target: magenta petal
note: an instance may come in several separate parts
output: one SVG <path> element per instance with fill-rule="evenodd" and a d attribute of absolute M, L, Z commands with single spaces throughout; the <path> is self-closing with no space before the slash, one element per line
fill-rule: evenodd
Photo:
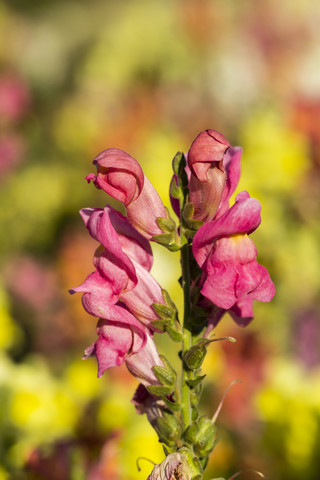
<path fill-rule="evenodd" d="M 99 337 L 95 344 L 95 352 L 98 363 L 98 377 L 101 377 L 105 370 L 112 367 L 121 365 L 123 363 L 125 355 L 129 352 L 132 346 L 132 334 L 131 329 L 119 324 L 108 323 L 99 328 Z"/>
<path fill-rule="evenodd" d="M 219 307 L 226 310 L 233 306 L 237 299 L 235 293 L 235 285 L 237 277 L 237 274 L 232 264 L 221 264 L 212 269 L 212 274 L 208 275 L 204 283 L 201 293 L 212 302 Z"/>
<path fill-rule="evenodd" d="M 80 210 L 80 214 L 91 236 L 101 244 L 105 248 L 105 252 L 101 256 L 105 258 L 110 263 L 105 272 L 114 265 L 115 272 L 106 273 L 106 277 L 110 279 L 111 276 L 115 277 L 117 270 L 123 270 L 132 283 L 131 288 L 137 281 L 134 267 L 129 257 L 123 251 L 120 239 L 111 221 L 111 215 L 115 216 L 110 208 L 100 209 L 91 209 L 89 208 Z"/>
<path fill-rule="evenodd" d="M 223 135 L 218 132 L 211 129 L 202 132 L 196 137 L 191 146 L 188 153 L 188 164 L 192 172 L 201 182 L 205 182 L 208 180 L 207 173 L 210 166 L 215 162 L 221 162 L 227 149 L 230 145 Z"/>
<path fill-rule="evenodd" d="M 102 152 L 95 158 L 93 162 L 97 167 L 97 177 L 95 181 L 96 185 L 102 189 L 111 196 L 127 205 L 136 199 L 140 195 L 144 182 L 144 177 L 142 169 L 136 160 L 130 155 L 128 153 L 116 148 L 112 148 Z"/>
<path fill-rule="evenodd" d="M 193 252 L 199 266 L 202 267 L 216 239 L 220 237 L 224 237 L 240 233 L 251 233 L 258 227 L 261 221 L 260 213 L 261 211 L 261 206 L 258 200 L 252 198 L 248 198 L 248 192 L 241 192 L 236 199 L 236 203 L 223 215 L 219 218 L 203 225 L 197 232 L 193 241 Z"/>
<path fill-rule="evenodd" d="M 261 276 L 261 281 L 253 293 L 253 298 L 256 300 L 263 302 L 267 302 L 271 301 L 275 294 L 275 287 L 266 268 L 258 264 Z"/>
<path fill-rule="evenodd" d="M 110 283 L 105 279 L 97 271 L 92 273 L 91 273 L 81 285 L 68 291 L 72 294 L 77 293 L 81 293 L 94 294 L 96 298 L 99 298 L 99 301 L 108 303 L 109 304 L 113 304 L 117 302 L 118 296 L 111 287 Z"/>
<path fill-rule="evenodd" d="M 242 147 L 230 147 L 225 153 L 223 161 L 223 165 L 226 171 L 226 181 L 224 190 L 222 195 L 221 204 L 218 211 L 218 216 L 225 212 L 228 207 L 228 203 L 230 198 L 234 192 L 239 182 L 241 171 L 241 163 Z"/>
<path fill-rule="evenodd" d="M 125 217 L 119 212 L 114 209 L 110 206 L 107 206 L 111 222 L 117 233 L 121 244 L 122 250 L 133 260 L 138 263 L 147 270 L 150 271 L 153 263 L 153 256 L 151 247 L 149 241 L 136 230 L 131 224 L 126 217 Z"/>

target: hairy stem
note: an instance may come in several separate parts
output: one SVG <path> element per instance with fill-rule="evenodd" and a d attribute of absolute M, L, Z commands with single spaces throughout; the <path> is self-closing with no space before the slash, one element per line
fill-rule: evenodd
<path fill-rule="evenodd" d="M 182 284 L 184 296 L 184 311 L 183 328 L 182 351 L 182 360 L 181 399 L 182 409 L 181 411 L 184 430 L 191 424 L 192 418 L 192 413 L 190 395 L 190 388 L 186 381 L 189 379 L 189 372 L 183 360 L 185 354 L 190 348 L 192 344 L 192 327 L 190 321 L 190 315 L 191 311 L 190 306 L 190 267 L 189 254 L 190 244 L 186 243 L 181 250 L 182 278 Z"/>

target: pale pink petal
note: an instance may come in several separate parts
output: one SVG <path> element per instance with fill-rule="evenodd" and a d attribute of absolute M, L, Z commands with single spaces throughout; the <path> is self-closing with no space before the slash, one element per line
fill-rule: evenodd
<path fill-rule="evenodd" d="M 162 234 L 162 230 L 157 226 L 157 217 L 166 218 L 167 214 L 164 206 L 158 194 L 148 179 L 144 176 L 144 186 L 139 196 L 131 203 L 127 207 L 127 215 L 128 219 L 135 229 L 139 232 L 146 238 L 149 240 L 155 235 Z"/>
<path fill-rule="evenodd" d="M 156 346 L 152 339 L 150 335 L 147 334 L 147 339 L 146 343 L 143 348 L 137 353 L 129 355 L 125 358 L 126 365 L 131 374 L 136 377 L 142 384 L 146 386 L 160 383 L 156 377 L 152 369 L 155 366 L 164 366 L 162 361 L 159 356 Z"/>
<path fill-rule="evenodd" d="M 100 264 L 101 271 L 110 282 L 112 278 L 116 279 L 118 272 L 126 275 L 127 279 L 125 288 L 132 288 L 137 281 L 134 267 L 128 255 L 123 252 L 119 236 L 111 222 L 110 215 L 110 210 L 107 208 L 103 209 L 88 209 L 90 208 L 79 211 L 81 216 L 91 236 L 101 244 L 105 248 L 104 252 L 99 251 L 96 255 L 96 263 Z"/>
<path fill-rule="evenodd" d="M 261 206 L 258 200 L 249 197 L 248 193 L 244 191 L 239 194 L 236 198 L 236 203 L 223 215 L 219 218 L 205 224 L 197 231 L 193 241 L 193 253 L 198 264 L 202 267 L 211 250 L 213 243 L 220 237 L 224 237 L 240 233 L 251 233 L 258 227 L 261 221 L 260 213 L 261 211 Z"/>
<path fill-rule="evenodd" d="M 123 293 L 120 297 L 121 301 L 125 303 L 130 312 L 142 322 L 147 325 L 152 321 L 159 318 L 152 308 L 152 303 L 164 303 L 162 292 L 160 286 L 151 274 L 140 265 L 134 262 L 138 281 L 137 285 L 131 290 Z"/>

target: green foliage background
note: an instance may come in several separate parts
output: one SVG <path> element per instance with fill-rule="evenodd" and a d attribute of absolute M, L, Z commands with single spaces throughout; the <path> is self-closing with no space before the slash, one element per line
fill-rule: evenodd
<path fill-rule="evenodd" d="M 226 387 L 235 377 L 244 380 L 230 391 L 218 421 L 220 441 L 210 460 L 207 478 L 227 476 L 243 468 L 254 468 L 276 479 L 319 479 L 320 401 L 319 209 L 320 163 L 320 10 L 316 2 L 303 0 L 187 0 L 53 1 L 1 0 L 0 5 L 0 220 L 1 279 L 0 295 L 0 479 L 142 480 L 148 476 L 152 465 L 141 460 L 141 473 L 136 469 L 136 457 L 145 456 L 158 463 L 163 457 L 162 449 L 144 417 L 138 417 L 130 401 L 137 384 L 123 368 L 114 369 L 97 381 L 95 361 L 81 362 L 82 350 L 95 340 L 95 320 L 82 311 L 80 298 L 69 297 L 66 290 L 81 283 L 91 270 L 95 243 L 88 236 L 77 213 L 81 207 L 102 206 L 111 200 L 83 180 L 93 169 L 91 161 L 104 148 L 117 147 L 130 152 L 141 164 L 167 206 L 172 159 L 177 150 L 187 151 L 194 137 L 202 130 L 210 127 L 223 133 L 233 144 L 243 146 L 242 177 L 239 189 L 245 189 L 262 202 L 262 224 L 254 235 L 260 263 L 267 266 L 276 285 L 276 296 L 272 303 L 255 305 L 255 321 L 243 331 L 225 317 L 217 329 L 219 334 L 236 336 L 236 345 L 212 345 L 204 369 L 208 375 L 202 408 L 213 414 Z M 182 308 L 178 256 L 156 247 L 154 274 Z M 21 112 L 12 117 L 1 100 L 1 85 L 5 78 L 17 83 L 25 98 L 16 100 Z M 163 338 L 157 340 L 169 357 L 170 347 Z"/>

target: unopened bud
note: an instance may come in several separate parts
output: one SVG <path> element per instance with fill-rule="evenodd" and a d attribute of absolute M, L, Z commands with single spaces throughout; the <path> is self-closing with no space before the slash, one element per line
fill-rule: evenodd
<path fill-rule="evenodd" d="M 189 349 L 184 356 L 184 361 L 187 367 L 191 370 L 195 370 L 201 367 L 207 351 L 205 344 L 206 343 L 200 342 Z"/>
<path fill-rule="evenodd" d="M 171 447 L 175 446 L 177 442 L 181 436 L 181 425 L 177 418 L 173 414 L 165 413 L 163 417 L 157 417 L 155 424 L 155 430 L 157 431 L 160 441 L 164 443 L 168 446 Z"/>

